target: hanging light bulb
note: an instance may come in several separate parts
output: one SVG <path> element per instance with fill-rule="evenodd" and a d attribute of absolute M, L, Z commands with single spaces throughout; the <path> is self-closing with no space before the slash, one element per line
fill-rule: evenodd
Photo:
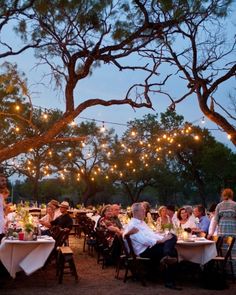
<path fill-rule="evenodd" d="M 227 138 L 230 140 L 232 137 L 230 134 L 227 134 Z"/>
<path fill-rule="evenodd" d="M 204 115 L 201 119 L 201 123 L 204 124 L 205 124 L 205 119 Z"/>
<path fill-rule="evenodd" d="M 16 111 L 19 111 L 20 110 L 20 106 L 18 105 L 16 105 L 15 108 Z"/>

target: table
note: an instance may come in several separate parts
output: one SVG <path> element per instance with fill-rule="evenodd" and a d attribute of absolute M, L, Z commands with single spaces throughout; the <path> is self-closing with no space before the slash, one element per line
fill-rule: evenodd
<path fill-rule="evenodd" d="M 198 239 L 190 240 L 188 241 L 178 240 L 176 246 L 176 247 L 178 254 L 179 261 L 183 260 L 188 261 L 202 265 L 206 264 L 208 262 L 213 258 L 217 256 L 216 245 L 214 241 L 208 240 L 204 238 L 200 238 Z"/>
<path fill-rule="evenodd" d="M 0 259 L 8 271 L 12 278 L 15 278 L 17 272 L 23 270 L 27 275 L 31 274 L 42 267 L 43 267 L 47 259 L 54 247 L 55 242 L 53 238 L 47 236 L 43 236 L 36 241 L 25 241 L 15 240 L 3 239 L 0 246 Z"/>

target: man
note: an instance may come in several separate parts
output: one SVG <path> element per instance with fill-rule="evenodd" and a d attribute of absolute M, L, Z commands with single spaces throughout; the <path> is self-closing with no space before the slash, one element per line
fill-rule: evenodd
<path fill-rule="evenodd" d="M 4 174 L 0 174 L 0 243 L 1 241 L 1 240 L 4 236 L 5 225 L 4 210 L 5 199 L 4 196 L 3 191 L 7 189 L 6 186 L 7 186 L 7 182 L 6 178 Z"/>
<path fill-rule="evenodd" d="M 64 229 L 65 228 L 72 229 L 73 223 L 73 221 L 68 212 L 69 207 L 69 203 L 65 201 L 63 201 L 60 205 L 60 209 L 61 215 L 55 219 L 56 220 L 51 221 L 51 225 L 54 226 L 59 226 L 59 227 Z"/>
<path fill-rule="evenodd" d="M 111 218 L 114 223 L 119 229 L 122 229 L 123 227 L 121 222 L 119 218 L 120 210 L 120 206 L 118 204 L 114 204 L 111 206 L 112 214 L 112 218 Z"/>
<path fill-rule="evenodd" d="M 145 210 L 142 203 L 134 203 L 131 208 L 133 216 L 131 220 L 125 229 L 124 236 L 129 234 L 136 255 L 143 257 L 150 258 L 155 268 L 160 263 L 164 268 L 164 273 L 165 287 L 173 289 L 180 289 L 175 286 L 174 282 L 173 269 L 173 264 L 177 263 L 176 253 L 175 246 L 177 239 L 175 235 L 169 234 L 163 237 L 163 236 L 159 234 L 154 232 L 144 221 L 145 215 Z"/>
<path fill-rule="evenodd" d="M 195 217 L 196 228 L 192 230 L 195 232 L 198 233 L 208 234 L 208 233 L 210 222 L 209 218 L 205 215 L 205 209 L 202 205 L 198 205 L 193 209 L 193 213 Z"/>

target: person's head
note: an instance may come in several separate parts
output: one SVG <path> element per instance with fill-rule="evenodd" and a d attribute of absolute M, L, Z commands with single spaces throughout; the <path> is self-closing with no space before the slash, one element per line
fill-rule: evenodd
<path fill-rule="evenodd" d="M 131 207 L 132 214 L 134 218 L 141 220 L 144 220 L 145 216 L 145 209 L 142 203 L 134 203 Z"/>
<path fill-rule="evenodd" d="M 0 189 L 2 189 L 6 188 L 7 184 L 7 180 L 4 174 L 2 172 L 0 175 Z"/>
<path fill-rule="evenodd" d="M 214 213 L 217 205 L 216 203 L 213 203 L 210 207 L 208 211 L 211 213 Z"/>
<path fill-rule="evenodd" d="M 189 216 L 187 210 L 183 207 L 179 209 L 177 213 L 177 218 L 180 220 L 187 220 Z"/>
<path fill-rule="evenodd" d="M 105 217 L 108 218 L 112 217 L 112 207 L 109 203 L 108 205 L 105 205 L 102 210 L 101 213 L 101 217 Z"/>
<path fill-rule="evenodd" d="M 69 203 L 67 201 L 63 201 L 60 205 L 60 211 L 62 214 L 66 214 L 69 208 Z"/>
<path fill-rule="evenodd" d="M 54 211 L 54 207 L 52 205 L 48 204 L 46 208 L 46 213 L 50 215 L 53 215 Z"/>
<path fill-rule="evenodd" d="M 148 212 L 150 212 L 151 207 L 149 202 L 145 201 L 142 202 L 142 203 L 145 210 L 146 215 Z"/>
<path fill-rule="evenodd" d="M 228 188 L 227 188 L 223 190 L 221 194 L 222 199 L 225 200 L 230 200 L 228 199 L 233 200 L 233 198 L 234 194 L 232 189 Z"/>
<path fill-rule="evenodd" d="M 120 213 L 120 206 L 118 204 L 114 204 L 112 205 L 111 206 L 112 214 L 114 217 L 118 217 L 118 216 Z"/>
<path fill-rule="evenodd" d="M 203 205 L 196 205 L 198 206 L 194 207 L 193 212 L 195 217 L 199 217 L 197 218 L 204 216 L 205 214 L 205 209 Z"/>
<path fill-rule="evenodd" d="M 3 197 L 4 199 L 8 198 L 8 197 L 10 194 L 9 190 L 5 187 L 5 188 L 0 189 L 0 193 Z"/>
<path fill-rule="evenodd" d="M 53 199 L 48 203 L 48 206 L 52 207 L 52 208 L 54 211 L 59 208 L 60 205 L 58 201 Z"/>
<path fill-rule="evenodd" d="M 185 208 L 189 216 L 191 216 L 193 212 L 193 207 L 190 205 L 186 205 L 182 207 Z"/>
<path fill-rule="evenodd" d="M 170 217 L 174 217 L 173 216 L 175 212 L 175 206 L 173 205 L 167 205 L 167 213 Z"/>
<path fill-rule="evenodd" d="M 164 217 L 167 216 L 167 207 L 166 206 L 162 206 L 158 209 L 158 213 L 160 217 Z"/>

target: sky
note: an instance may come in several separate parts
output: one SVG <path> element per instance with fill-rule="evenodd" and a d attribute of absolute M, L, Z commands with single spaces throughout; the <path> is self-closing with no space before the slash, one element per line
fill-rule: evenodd
<path fill-rule="evenodd" d="M 128 88 L 133 84 L 141 81 L 143 76 L 135 72 L 120 72 L 114 67 L 103 65 L 102 67 L 95 70 L 92 76 L 87 78 L 79 83 L 75 93 L 76 101 L 84 100 L 87 98 L 94 98 L 117 99 L 124 97 Z M 46 67 L 35 67 L 35 61 L 32 50 L 30 50 L 16 57 L 8 58 L 7 61 L 17 62 L 18 68 L 26 73 L 33 100 L 33 104 L 39 106 L 47 108 L 56 108 L 64 110 L 65 105 L 62 93 L 53 89 L 53 85 L 50 83 L 48 78 L 42 79 L 43 75 L 48 73 Z M 126 127 L 115 124 L 109 124 L 105 122 L 125 123 L 136 118 L 141 119 L 144 115 L 149 113 L 153 114 L 167 111 L 166 110 L 171 103 L 166 98 L 156 95 L 152 101 L 155 111 L 143 108 L 134 110 L 128 106 L 116 106 L 106 107 L 98 106 L 87 109 L 81 114 L 81 117 L 89 118 L 104 121 L 107 128 L 114 128 L 116 132 L 119 136 L 125 131 Z M 217 129 L 217 126 L 206 118 L 203 126 L 202 121 L 203 114 L 202 114 L 198 105 L 196 97 L 192 96 L 176 106 L 176 112 L 184 116 L 185 121 L 193 122 L 197 125 L 210 129 Z M 179 79 L 171 82 L 169 91 L 174 97 L 178 97 L 183 91 L 184 88 Z M 235 151 L 234 145 L 228 139 L 226 133 L 212 130 L 211 132 L 217 139 L 225 144 Z M 226 83 L 220 93 L 225 98 L 228 94 L 229 90 L 232 86 L 233 80 L 229 83 Z M 5 31 L 5 37 L 10 38 L 16 46 L 13 32 Z M 78 118 L 75 121 L 79 123 L 83 120 Z M 159 72 L 167 70 L 162 68 Z M 132 64 L 132 59 L 128 60 Z"/>

